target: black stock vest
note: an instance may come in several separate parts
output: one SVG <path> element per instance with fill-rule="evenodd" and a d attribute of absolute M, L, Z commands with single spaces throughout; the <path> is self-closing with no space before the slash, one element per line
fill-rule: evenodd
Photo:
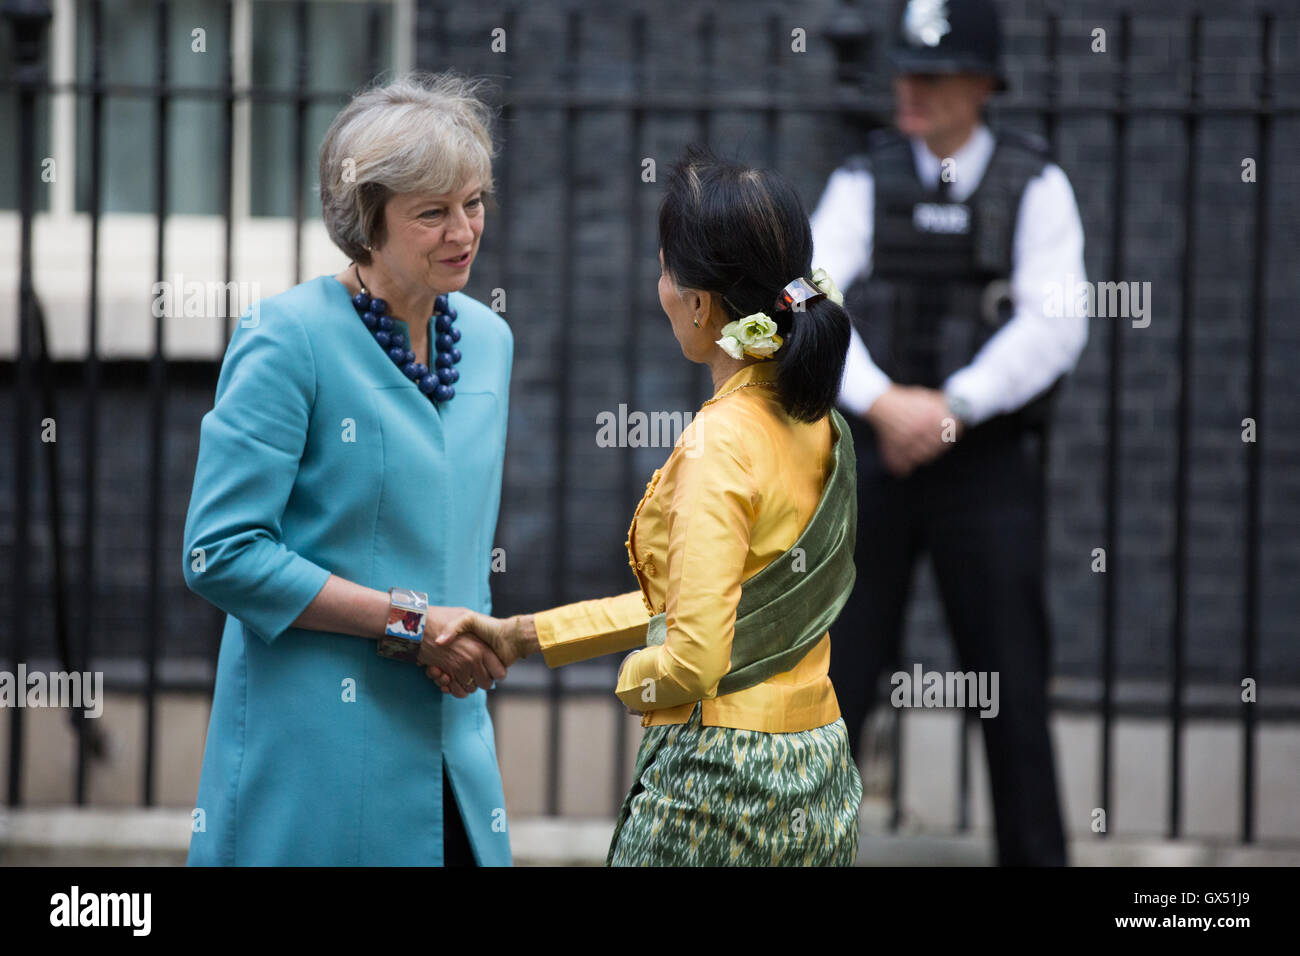
<path fill-rule="evenodd" d="M 1046 142 L 1021 133 L 995 133 L 995 147 L 979 186 L 962 202 L 953 201 L 919 182 L 909 141 L 895 130 L 875 133 L 867 153 L 849 159 L 846 168 L 868 170 L 874 181 L 873 265 L 869 277 L 854 283 L 846 294 L 846 306 L 874 362 L 896 383 L 940 388 L 948 375 L 969 364 L 981 347 L 1010 318 L 1013 310 L 1010 289 L 1016 219 L 1026 186 L 1050 162 Z M 1057 388 L 1055 384 L 1018 411 L 996 418 L 1028 427 L 1045 426 Z"/>

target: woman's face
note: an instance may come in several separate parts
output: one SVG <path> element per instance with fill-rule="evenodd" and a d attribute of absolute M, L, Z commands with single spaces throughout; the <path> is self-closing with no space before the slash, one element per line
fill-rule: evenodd
<path fill-rule="evenodd" d="M 384 244 L 371 252 L 377 264 L 403 287 L 431 289 L 440 294 L 460 290 L 468 281 L 472 264 L 476 256 L 484 223 L 484 206 L 480 185 L 473 183 L 458 192 L 437 195 L 416 193 L 398 194 L 389 198 L 384 210 L 386 232 Z"/>
<path fill-rule="evenodd" d="M 660 303 L 671 324 L 673 332 L 685 356 L 692 361 L 704 362 L 718 336 L 710 331 L 708 301 L 697 293 L 687 290 L 680 294 L 664 267 L 662 250 L 659 251 L 659 260 L 661 271 L 658 286 Z M 694 322 L 698 319 L 701 328 L 696 328 Z"/>

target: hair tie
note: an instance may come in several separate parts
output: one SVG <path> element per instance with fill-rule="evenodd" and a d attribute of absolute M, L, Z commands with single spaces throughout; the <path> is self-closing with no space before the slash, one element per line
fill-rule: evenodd
<path fill-rule="evenodd" d="M 805 305 L 826 297 L 826 293 L 815 288 L 801 276 L 786 284 L 777 298 L 775 306 L 775 311 L 804 311 Z"/>
<path fill-rule="evenodd" d="M 769 358 L 783 345 L 783 338 L 777 332 L 776 322 L 764 312 L 757 312 L 727 323 L 722 330 L 722 337 L 715 342 L 733 358 L 740 360 L 747 355 L 757 358 Z M 842 306 L 844 298 L 826 271 L 820 268 L 813 270 L 811 281 L 800 277 L 786 284 L 777 298 L 774 311 L 803 311 L 807 303 L 826 298 Z M 735 311 L 735 306 L 727 297 L 741 282 L 738 278 L 723 295 L 723 299 Z"/>
<path fill-rule="evenodd" d="M 775 307 L 778 311 L 787 310 L 804 311 L 805 305 L 827 297 L 838 305 L 843 305 L 843 297 L 826 271 L 820 267 L 813 271 L 811 282 L 801 277 L 794 279 L 784 287 L 777 299 Z"/>

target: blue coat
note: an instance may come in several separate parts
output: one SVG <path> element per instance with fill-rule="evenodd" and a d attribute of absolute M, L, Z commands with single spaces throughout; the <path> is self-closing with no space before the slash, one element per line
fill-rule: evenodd
<path fill-rule="evenodd" d="M 443 694 L 418 666 L 378 657 L 373 640 L 290 627 L 332 573 L 371 588 L 406 587 L 428 592 L 431 605 L 456 605 L 490 613 L 489 573 L 501 488 L 513 336 L 502 318 L 468 295 L 452 293 L 463 356 L 454 399 L 437 407 L 389 359 L 357 316 L 346 287 L 325 275 L 267 299 L 240 319 L 222 365 L 214 407 L 203 419 L 194 485 L 185 530 L 185 577 L 190 588 L 227 612 L 189 854 L 190 865 L 440 865 L 442 861 L 442 776 L 444 760 L 479 865 L 510 865 L 511 854 L 493 732 L 483 690 L 460 700 Z"/>

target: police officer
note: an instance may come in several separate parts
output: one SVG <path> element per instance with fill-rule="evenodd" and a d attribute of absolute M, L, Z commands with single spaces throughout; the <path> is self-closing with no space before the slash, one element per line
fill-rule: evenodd
<path fill-rule="evenodd" d="M 1049 636 L 1042 566 L 1044 524 L 1040 446 L 1057 383 L 1074 366 L 1087 338 L 1086 316 L 1049 307 L 1053 290 L 1067 299 L 1084 278 L 1083 233 L 1071 186 L 1040 139 L 986 127 L 981 116 L 986 99 L 1007 86 L 999 68 L 999 28 L 992 0 L 910 0 L 903 10 L 893 51 L 896 128 L 875 135 L 865 154 L 851 158 L 833 173 L 812 217 L 816 260 L 843 289 L 855 328 L 839 400 L 855 430 L 859 481 L 857 585 L 833 630 L 831 674 L 856 756 L 863 726 L 887 667 L 897 667 L 908 595 L 917 559 L 928 555 L 962 671 L 998 673 L 998 714 L 979 720 L 988 759 L 1000 865 L 1065 865 L 1066 855 L 1048 719 Z"/>

